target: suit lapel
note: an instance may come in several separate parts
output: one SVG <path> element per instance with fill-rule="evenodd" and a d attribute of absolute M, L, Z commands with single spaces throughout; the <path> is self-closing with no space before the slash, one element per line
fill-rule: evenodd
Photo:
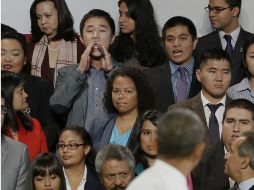
<path fill-rule="evenodd" d="M 191 106 L 192 109 L 196 111 L 196 112 L 200 117 L 204 124 L 203 126 L 204 126 L 206 132 L 205 135 L 205 142 L 208 148 L 209 147 L 211 146 L 211 142 L 209 133 L 206 120 L 205 113 L 204 114 L 204 109 L 201 98 L 201 93 L 198 94 L 198 95 L 193 98 L 193 104 Z"/>
<path fill-rule="evenodd" d="M 171 71 L 169 63 L 168 62 L 165 64 L 163 64 L 161 70 L 160 68 L 161 74 L 161 75 L 157 77 L 161 77 L 163 82 L 163 86 L 168 88 L 165 88 L 165 97 L 169 97 L 168 98 L 172 97 L 173 101 L 176 102 L 174 96 L 172 84 L 171 77 Z"/>
<path fill-rule="evenodd" d="M 2 138 L 1 147 L 1 165 L 3 169 L 3 167 L 5 162 L 8 156 L 8 148 L 6 140 L 7 137 L 4 137 L 2 134 L 1 140 Z"/>

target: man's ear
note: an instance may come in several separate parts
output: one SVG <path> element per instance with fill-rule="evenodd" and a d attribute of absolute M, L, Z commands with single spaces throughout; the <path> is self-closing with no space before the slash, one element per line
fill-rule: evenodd
<path fill-rule="evenodd" d="M 196 72 L 196 77 L 199 82 L 201 82 L 200 71 L 200 69 L 197 69 Z"/>
<path fill-rule="evenodd" d="M 250 161 L 251 161 L 249 156 L 244 156 L 240 158 L 241 160 L 241 169 L 247 169 L 245 168 L 249 167 Z"/>
<path fill-rule="evenodd" d="M 193 50 L 195 50 L 198 40 L 198 38 L 196 38 L 193 42 Z"/>
<path fill-rule="evenodd" d="M 238 16 L 240 13 L 240 8 L 238 7 L 234 7 L 232 8 L 233 16 L 237 17 L 235 16 Z"/>

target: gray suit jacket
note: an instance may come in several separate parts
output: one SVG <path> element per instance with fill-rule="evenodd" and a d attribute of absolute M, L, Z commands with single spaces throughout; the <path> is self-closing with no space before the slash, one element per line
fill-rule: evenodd
<path fill-rule="evenodd" d="M 67 121 L 67 125 L 77 125 L 81 127 L 84 126 L 87 109 L 88 91 L 88 85 L 86 76 L 80 73 L 77 69 L 79 65 L 75 65 L 71 66 L 65 67 L 59 69 L 54 93 L 50 99 L 50 104 L 51 108 L 54 112 L 58 114 L 62 114 L 69 111 L 68 119 Z"/>
<path fill-rule="evenodd" d="M 27 178 L 29 163 L 29 159 L 26 145 L 23 144 L 19 142 L 13 140 L 3 135 L 1 137 L 1 189 L 4 190 L 27 190 Z"/>

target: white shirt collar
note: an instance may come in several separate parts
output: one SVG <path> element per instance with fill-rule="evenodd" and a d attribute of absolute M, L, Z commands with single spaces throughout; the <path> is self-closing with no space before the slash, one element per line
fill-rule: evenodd
<path fill-rule="evenodd" d="M 87 168 L 85 164 L 85 166 L 84 173 L 79 185 L 78 186 L 77 190 L 84 190 L 84 188 L 87 178 Z M 66 186 L 67 190 L 71 190 L 71 187 L 67 176 L 65 172 L 65 169 L 63 168 L 65 180 L 66 182 Z"/>
<path fill-rule="evenodd" d="M 201 100 L 204 108 L 205 106 L 206 108 L 207 104 L 211 104 L 210 103 L 204 95 L 203 94 L 201 89 Z M 225 105 L 226 99 L 226 95 L 224 95 L 224 97 L 218 102 L 217 103 L 217 104 L 221 103 L 224 107 Z"/>
<path fill-rule="evenodd" d="M 232 38 L 231 42 L 233 47 L 234 48 L 237 41 L 238 37 L 240 33 L 241 28 L 239 25 L 234 31 L 228 34 L 229 36 L 230 34 Z M 219 31 L 220 40 L 222 44 L 223 49 L 225 49 L 227 41 L 225 40 L 224 35 L 228 33 L 225 33 L 225 32 L 221 30 L 222 31 Z"/>
<path fill-rule="evenodd" d="M 249 190 L 254 184 L 254 177 L 251 178 L 246 180 L 245 180 L 240 183 L 239 182 L 239 186 L 240 190 Z"/>

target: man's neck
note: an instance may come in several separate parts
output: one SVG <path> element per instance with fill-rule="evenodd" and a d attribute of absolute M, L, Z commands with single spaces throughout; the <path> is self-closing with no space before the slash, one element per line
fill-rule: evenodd
<path fill-rule="evenodd" d="M 226 94 L 216 97 L 211 96 L 213 95 L 208 94 L 204 91 L 203 90 L 201 91 L 203 95 L 207 100 L 209 103 L 213 104 L 217 104 L 224 98 Z"/>
<path fill-rule="evenodd" d="M 227 34 L 229 34 L 236 30 L 239 26 L 239 24 L 238 17 L 234 19 L 230 25 L 225 27 L 222 29 L 221 30 Z"/>

